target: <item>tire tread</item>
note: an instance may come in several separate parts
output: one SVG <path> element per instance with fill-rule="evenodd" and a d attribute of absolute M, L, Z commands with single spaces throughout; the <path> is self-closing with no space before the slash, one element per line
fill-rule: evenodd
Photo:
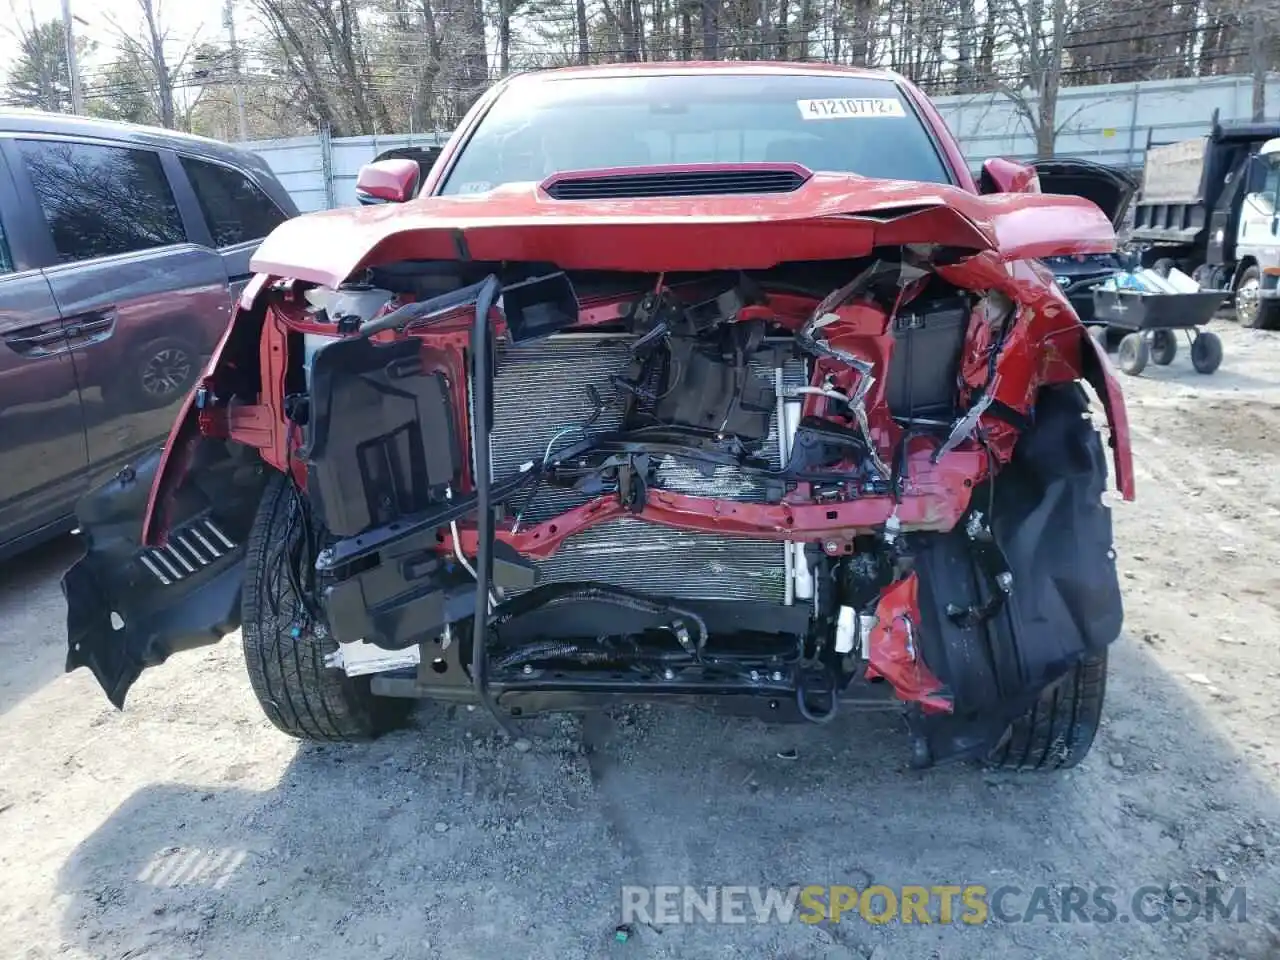
<path fill-rule="evenodd" d="M 1001 769 L 1024 771 L 1060 770 L 1076 766 L 1090 750 L 1099 726 L 1105 693 L 1108 654 L 1104 651 L 1084 658 L 1059 682 L 1044 691 L 1028 713 L 1013 723 L 1004 739 L 988 759 L 988 765 Z M 1020 757 L 1016 762 L 1010 762 L 1013 756 Z"/>
<path fill-rule="evenodd" d="M 287 585 L 272 584 L 268 562 L 279 539 L 289 490 L 283 475 L 268 483 L 247 543 L 245 584 L 242 599 L 242 648 L 251 686 L 268 719 L 282 732 L 301 739 L 333 742 L 368 740 L 404 724 L 413 702 L 374 697 L 367 678 L 351 678 L 324 666 L 325 653 L 336 649 L 336 642 L 309 628 L 295 638 L 290 624 L 271 612 L 270 601 L 273 590 L 287 591 Z"/>

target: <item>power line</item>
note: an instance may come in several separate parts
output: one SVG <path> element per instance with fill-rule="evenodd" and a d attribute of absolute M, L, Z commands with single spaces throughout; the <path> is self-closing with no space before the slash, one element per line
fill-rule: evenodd
<path fill-rule="evenodd" d="M 326 109 L 353 110 L 346 93 L 357 85 L 382 102 L 375 109 L 384 112 L 404 109 L 395 98 L 429 96 L 429 105 L 468 101 L 493 80 L 488 68 L 495 61 L 489 35 L 471 35 L 476 17 L 440 18 L 450 35 L 438 60 L 441 41 L 371 16 L 365 23 L 353 74 L 350 61 L 317 41 L 313 30 L 303 45 L 314 57 L 304 73 L 288 58 L 298 52 L 270 37 L 237 46 L 231 0 L 223 16 L 231 47 L 201 58 L 199 68 L 174 78 L 173 90 L 204 90 L 233 85 L 243 119 L 245 85 L 268 98 L 298 97 L 300 90 L 316 84 L 326 87 Z M 753 21 L 722 20 L 721 49 L 733 60 L 809 49 L 812 62 L 849 62 L 854 47 L 873 53 L 873 64 L 894 67 L 927 90 L 949 90 L 962 83 L 981 87 L 1022 86 L 1043 73 L 1027 69 L 1024 38 L 1006 22 L 986 23 L 965 44 L 970 56 L 961 61 L 956 26 L 949 12 L 913 8 L 904 20 L 891 7 L 888 17 L 876 16 L 872 28 L 854 35 L 837 33 L 830 21 L 790 26 L 779 36 L 764 38 L 761 32 L 780 28 Z M 1220 64 L 1237 62 L 1248 55 L 1248 45 L 1209 46 L 1209 31 L 1225 24 L 1202 16 L 1182 28 L 1137 31 L 1158 11 L 1172 11 L 1173 3 L 1147 4 L 1105 24 L 1091 20 L 1074 23 L 1058 49 L 1065 60 L 1054 72 L 1061 83 L 1133 75 L 1134 79 L 1187 74 L 1213 75 Z M 524 36 L 517 36 L 508 48 L 513 62 L 535 68 L 575 62 L 576 15 L 541 10 L 536 21 L 523 21 Z M 643 23 L 638 49 L 619 42 L 614 24 L 603 26 L 593 10 L 591 62 L 651 59 L 653 50 L 674 52 L 684 47 L 675 20 L 664 18 L 661 24 Z M 85 71 L 83 96 L 92 101 L 156 95 L 155 85 L 148 77 L 122 75 L 115 64 Z M 695 54 L 702 54 L 701 33 L 696 26 L 688 39 Z M 278 74 L 263 68 L 283 55 L 285 65 Z M 985 57 L 978 57 L 984 38 L 990 42 Z M 303 109 L 318 109 L 302 96 Z M 248 133 L 242 118 L 239 132 Z M 560 41 L 550 35 L 563 30 Z"/>

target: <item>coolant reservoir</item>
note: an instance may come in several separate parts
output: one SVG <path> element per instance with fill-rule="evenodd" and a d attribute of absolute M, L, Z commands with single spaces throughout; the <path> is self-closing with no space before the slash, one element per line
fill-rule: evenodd
<path fill-rule="evenodd" d="M 326 311 L 332 323 L 339 318 L 353 316 L 358 317 L 362 323 L 371 318 L 392 298 L 393 294 L 389 290 L 367 286 L 348 285 L 334 291 L 329 299 Z"/>
<path fill-rule="evenodd" d="M 313 319 L 333 325 L 335 336 L 337 321 L 341 318 L 351 317 L 362 323 L 374 317 L 394 296 L 392 292 L 384 289 L 363 285 L 346 285 L 336 290 L 320 287 L 307 290 L 304 296 L 314 310 Z M 315 353 L 333 338 L 330 334 L 305 333 L 303 337 L 304 349 L 304 372 L 309 387 L 312 363 Z"/>

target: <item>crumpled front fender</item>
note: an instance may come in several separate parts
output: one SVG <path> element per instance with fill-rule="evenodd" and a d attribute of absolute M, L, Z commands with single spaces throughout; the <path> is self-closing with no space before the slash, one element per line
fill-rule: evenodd
<path fill-rule="evenodd" d="M 1081 328 L 1081 374 L 1093 389 L 1102 403 L 1108 419 L 1109 441 L 1112 451 L 1115 485 L 1125 500 L 1132 501 L 1136 495 L 1132 453 L 1126 407 L 1119 381 L 1102 345 Z"/>

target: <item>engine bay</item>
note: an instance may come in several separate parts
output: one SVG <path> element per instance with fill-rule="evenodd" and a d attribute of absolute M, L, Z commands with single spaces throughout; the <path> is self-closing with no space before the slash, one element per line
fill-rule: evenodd
<path fill-rule="evenodd" d="M 826 506 L 821 519 L 839 520 L 841 506 L 875 497 L 899 505 L 910 486 L 910 444 L 937 450 L 948 440 L 960 396 L 959 364 L 975 299 L 903 263 L 874 262 L 846 267 L 853 278 L 821 298 L 809 292 L 833 266 L 816 265 L 813 276 L 791 264 L 785 280 L 737 273 L 683 277 L 575 277 L 530 266 L 505 284 L 491 337 L 492 389 L 478 411 L 474 367 L 450 311 L 309 349 L 301 447 L 309 498 L 327 533 L 342 537 L 319 558 L 328 623 L 340 643 L 406 651 L 406 663 L 422 664 L 422 642 L 438 643 L 471 611 L 475 528 L 445 516 L 474 484 L 475 451 L 461 443 L 479 416 L 484 422 L 495 494 L 490 644 L 495 681 L 507 672 L 620 667 L 675 681 L 678 667 L 705 678 L 766 676 L 801 684 L 800 709 L 810 712 L 810 694 L 829 700 L 869 663 L 874 610 L 883 589 L 900 576 L 901 520 L 892 512 L 866 532 L 827 522 L 821 540 L 797 527 L 797 511 Z M 368 328 L 395 314 L 400 296 L 371 283 L 310 300 L 310 324 Z M 674 504 L 705 511 L 698 523 L 651 523 L 647 513 Z M 909 297 L 913 306 L 889 321 L 878 302 Z M 651 286 L 628 296 L 602 290 L 636 279 Z M 732 531 L 719 529 L 725 511 L 738 511 Z"/>
<path fill-rule="evenodd" d="M 912 440 L 950 430 L 961 396 L 960 364 L 975 297 L 955 290 L 925 291 L 929 278 L 900 265 L 888 270 L 876 262 L 839 290 L 842 301 L 861 295 L 843 317 L 822 309 L 804 317 L 804 293 L 766 293 L 759 280 L 747 275 L 649 279 L 655 288 L 634 297 L 582 297 L 563 273 L 531 281 L 552 289 L 539 307 L 557 307 L 566 286 L 575 309 L 553 319 L 544 308 L 533 338 L 507 315 L 498 317 L 489 347 L 494 356 L 494 392 L 485 415 L 498 473 L 529 472 L 536 492 L 514 526 L 550 512 L 536 502 L 544 490 L 559 505 L 570 490 L 589 497 L 615 493 L 632 512 L 644 508 L 646 491 L 667 489 L 771 504 L 838 501 L 902 492 L 901 470 Z M 313 468 L 317 496 L 327 503 L 393 501 L 396 515 L 415 512 L 444 497 L 439 483 L 411 493 L 412 477 L 449 473 L 455 491 L 465 486 L 468 465 L 451 438 L 433 453 L 450 461 L 429 464 L 402 444 L 401 412 L 383 408 L 367 429 L 354 424 L 344 429 L 346 453 L 332 458 L 357 473 L 339 482 L 314 468 L 319 459 L 312 441 L 303 455 Z M 379 381 L 374 393 L 402 402 L 404 387 L 421 375 L 457 373 L 466 350 L 448 314 L 408 325 L 413 341 L 337 340 L 312 353 L 307 387 L 318 412 L 367 403 L 356 397 L 331 398 L 332 383 L 350 391 L 350 372 Z M 438 397 L 425 434 L 438 435 L 443 423 L 462 425 L 473 416 L 471 390 Z M 889 279 L 900 296 L 913 284 L 913 310 L 896 313 L 891 324 L 874 299 L 873 287 Z M 395 517 L 366 509 L 367 524 L 328 521 L 331 532 L 347 535 Z M 362 289 L 363 302 L 395 303 L 392 290 Z M 401 464 L 399 487 L 395 487 L 393 463 Z M 533 313 L 527 298 L 517 313 Z M 731 472 L 734 484 L 718 483 Z"/>

